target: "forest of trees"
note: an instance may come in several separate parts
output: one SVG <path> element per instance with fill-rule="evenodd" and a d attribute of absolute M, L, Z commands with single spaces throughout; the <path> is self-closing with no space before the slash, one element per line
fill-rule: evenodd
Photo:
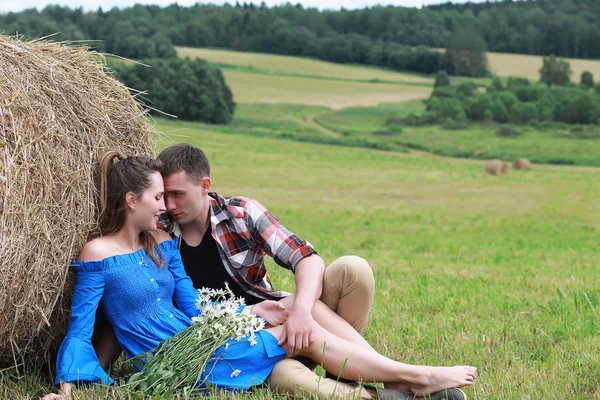
<path fill-rule="evenodd" d="M 497 2 L 455 4 L 444 4 L 421 9 L 400 7 L 380 6 L 358 10 L 321 11 L 290 4 L 269 8 L 263 3 L 259 5 L 248 3 L 221 6 L 197 4 L 188 8 L 174 4 L 167 7 L 137 5 L 126 9 L 97 10 L 92 12 L 55 6 L 49 6 L 40 11 L 34 9 L 0 15 L 0 31 L 6 34 L 20 33 L 30 38 L 56 33 L 55 40 L 97 39 L 99 50 L 131 58 L 172 57 L 175 53 L 173 46 L 212 47 L 311 57 L 335 62 L 379 65 L 394 69 L 430 73 L 443 69 L 456 74 L 480 76 L 487 72 L 462 71 L 461 66 L 448 65 L 452 58 L 430 49 L 452 47 L 461 51 L 463 46 L 480 51 L 492 51 L 588 58 L 600 58 L 600 23 L 600 0 L 535 0 L 521 1 L 506 0 Z M 452 39 L 458 36 L 473 39 L 464 44 Z"/>

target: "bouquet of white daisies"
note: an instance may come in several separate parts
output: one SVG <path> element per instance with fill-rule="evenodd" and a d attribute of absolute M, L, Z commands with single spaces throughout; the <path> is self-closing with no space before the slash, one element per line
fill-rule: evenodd
<path fill-rule="evenodd" d="M 225 289 L 217 290 L 203 288 L 198 290 L 197 308 L 202 311 L 199 316 L 192 318 L 192 325 L 148 352 L 137 356 L 132 362 L 143 369 L 131 377 L 127 384 L 132 390 L 141 392 L 146 396 L 165 398 L 170 398 L 176 391 L 181 390 L 184 396 L 202 383 L 201 377 L 209 362 L 214 365 L 214 353 L 230 339 L 249 340 L 251 346 L 256 345 L 255 333 L 265 327 L 265 320 L 252 314 L 238 311 L 245 303 L 244 298 L 236 298 L 227 285 Z M 240 373 L 240 370 L 232 370 L 232 377 Z M 145 366 L 142 360 L 145 359 Z"/>

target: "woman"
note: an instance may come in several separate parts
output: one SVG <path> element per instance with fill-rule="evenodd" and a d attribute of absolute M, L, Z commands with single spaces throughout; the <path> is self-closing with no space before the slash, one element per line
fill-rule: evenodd
<path fill-rule="evenodd" d="M 56 385 L 60 385 L 60 394 L 47 394 L 43 400 L 60 399 L 70 396 L 73 383 L 90 382 L 112 383 L 111 379 L 100 366 L 90 341 L 97 307 L 101 306 L 122 348 L 129 357 L 146 352 L 190 325 L 192 317 L 200 313 L 196 308 L 197 293 L 185 273 L 177 247 L 177 240 L 157 229 L 158 216 L 164 209 L 163 184 L 160 172 L 160 162 L 143 156 L 122 158 L 115 152 L 109 152 L 101 159 L 101 229 L 83 248 L 73 267 L 77 277 L 68 332 L 58 353 Z M 472 385 L 477 374 L 475 368 L 466 366 L 446 367 L 415 366 L 397 362 L 380 355 L 349 325 L 321 302 L 312 309 L 315 321 L 313 341 L 298 354 L 324 364 L 325 370 L 337 375 L 342 368 L 341 377 L 346 379 L 385 382 L 387 387 L 407 389 L 416 394 L 428 394 L 448 388 Z M 277 362 L 292 354 L 277 344 L 282 332 L 282 326 L 293 304 L 293 296 L 279 302 L 265 301 L 248 310 L 265 319 L 272 326 L 256 335 L 260 345 L 255 346 L 243 345 L 231 346 L 206 379 L 212 385 L 240 390 L 263 383 Z M 241 363 L 245 367 L 239 375 L 230 374 L 235 363 Z"/>

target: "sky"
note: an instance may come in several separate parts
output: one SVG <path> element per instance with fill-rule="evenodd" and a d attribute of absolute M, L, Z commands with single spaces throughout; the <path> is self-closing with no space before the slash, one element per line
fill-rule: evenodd
<path fill-rule="evenodd" d="M 36 7 L 40 9 L 49 4 L 57 4 L 74 8 L 83 7 L 85 11 L 92 10 L 96 10 L 100 5 L 105 11 L 116 6 L 123 8 L 134 5 L 135 3 L 150 4 L 165 6 L 175 2 L 175 0 L 0 0 L 0 13 L 4 13 L 12 11 L 20 11 L 24 9 Z M 390 4 L 395 6 L 420 7 L 424 5 L 438 4 L 449 0 L 304 0 L 298 1 L 289 1 L 294 4 L 299 3 L 306 7 L 316 7 L 320 9 L 338 9 L 342 6 L 347 9 L 363 8 L 369 6 Z M 195 4 L 199 0 L 178 0 L 177 3 L 182 6 L 189 6 Z M 288 1 L 274 0 L 264 0 L 268 6 L 272 6 L 286 3 Z M 209 3 L 218 4 L 223 4 L 227 2 L 235 4 L 235 0 L 224 1 L 222 0 L 214 0 Z M 462 3 L 466 0 L 452 0 L 456 3 Z M 259 4 L 262 0 L 253 0 L 252 2 Z M 473 0 L 471 1 L 478 2 L 484 0 Z M 246 0 L 246 2 L 251 2 L 251 0 Z M 239 1 L 243 4 L 243 0 Z"/>

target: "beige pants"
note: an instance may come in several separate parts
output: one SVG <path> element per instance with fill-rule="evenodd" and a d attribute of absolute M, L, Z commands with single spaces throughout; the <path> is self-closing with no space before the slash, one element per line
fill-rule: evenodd
<path fill-rule="evenodd" d="M 374 297 L 374 280 L 373 273 L 369 265 L 364 259 L 354 256 L 345 256 L 336 260 L 326 268 L 323 280 L 323 291 L 320 299 L 335 312 L 362 334 L 367 325 Z M 365 390 L 357 383 L 343 383 L 330 378 L 320 377 L 312 370 L 296 359 L 288 358 L 277 363 L 268 379 L 271 389 L 279 393 L 309 395 L 325 397 L 372 399 L 376 398 L 374 392 Z"/>

